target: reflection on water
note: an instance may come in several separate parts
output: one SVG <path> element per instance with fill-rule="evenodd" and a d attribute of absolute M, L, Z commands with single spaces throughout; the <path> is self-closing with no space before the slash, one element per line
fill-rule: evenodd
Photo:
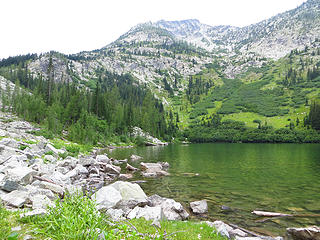
<path fill-rule="evenodd" d="M 127 158 L 133 153 L 144 157 L 143 161 L 148 162 L 166 161 L 170 163 L 169 171 L 171 176 L 158 179 L 148 179 L 147 183 L 141 185 L 148 195 L 157 194 L 177 200 L 186 204 L 194 200 L 207 199 L 210 207 L 209 217 L 213 219 L 220 219 L 237 224 L 258 231 L 267 231 L 277 234 L 283 234 L 285 227 L 312 225 L 320 224 L 320 218 L 285 218 L 259 223 L 257 217 L 251 215 L 251 211 L 256 210 L 274 211 L 297 214 L 320 214 L 320 196 L 319 192 L 320 182 L 320 144 L 224 144 L 213 144 L 171 145 L 163 147 L 150 147 L 127 149 L 118 149 L 109 154 L 113 157 L 119 159 Z M 224 205 L 230 207 L 232 211 L 224 211 L 220 208 Z M 200 176 L 194 176 L 197 172 Z"/>

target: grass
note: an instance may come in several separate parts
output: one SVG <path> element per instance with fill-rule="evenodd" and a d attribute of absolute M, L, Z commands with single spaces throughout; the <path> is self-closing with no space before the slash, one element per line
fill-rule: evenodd
<path fill-rule="evenodd" d="M 264 125 L 266 121 L 268 126 L 272 126 L 277 129 L 286 127 L 286 126 L 291 122 L 287 120 L 289 119 L 294 122 L 296 122 L 297 117 L 299 119 L 300 123 L 303 123 L 303 120 L 309 111 L 308 107 L 304 106 L 300 106 L 302 107 L 293 110 L 291 109 L 290 113 L 283 116 L 266 117 L 258 114 L 256 113 L 248 112 L 244 112 L 236 113 L 225 115 L 222 119 L 222 120 L 226 120 L 228 119 L 232 120 L 241 121 L 245 123 L 247 127 L 257 127 L 257 124 L 252 122 L 257 119 L 261 120 L 262 125 Z"/>
<path fill-rule="evenodd" d="M 172 239 L 183 240 L 206 239 L 223 240 L 224 238 L 216 234 L 211 227 L 204 223 L 189 221 L 160 221 L 161 227 L 159 228 L 152 226 L 152 221 L 147 221 L 144 219 L 134 219 L 129 221 L 113 222 L 104 215 L 96 210 L 95 202 L 88 197 L 81 194 L 68 195 L 62 200 L 56 200 L 55 207 L 48 207 L 48 215 L 40 216 L 27 217 L 20 219 L 19 214 L 22 211 L 13 212 L 6 210 L 0 203 L 0 239 L 23 239 L 27 233 L 35 240 L 42 239 L 67 240 L 87 240 L 99 239 L 99 235 L 103 234 L 106 240 L 117 239 L 128 239 L 132 240 L 141 239 L 150 239 L 159 240 Z M 11 231 L 12 227 L 20 226 L 22 229 L 16 232 Z"/>

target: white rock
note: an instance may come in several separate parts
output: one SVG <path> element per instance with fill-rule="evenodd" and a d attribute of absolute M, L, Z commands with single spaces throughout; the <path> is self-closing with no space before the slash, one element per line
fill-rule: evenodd
<path fill-rule="evenodd" d="M 30 199 L 32 203 L 32 208 L 35 209 L 45 209 L 49 206 L 54 206 L 54 205 L 50 199 L 45 195 L 42 195 L 38 194 L 36 195 L 30 196 Z"/>
<path fill-rule="evenodd" d="M 164 219 L 164 215 L 160 206 L 151 207 L 147 206 L 146 206 L 142 208 L 138 206 L 137 206 L 128 214 L 127 218 L 131 219 L 138 218 L 144 218 L 147 220 L 162 220 Z"/>
<path fill-rule="evenodd" d="M 23 213 L 20 214 L 20 218 L 35 216 L 48 214 L 46 213 L 48 212 L 44 209 L 37 209 Z"/>
<path fill-rule="evenodd" d="M 97 162 L 108 163 L 106 164 L 110 163 L 110 159 L 105 155 L 98 155 L 97 154 L 96 159 Z"/>
<path fill-rule="evenodd" d="M 203 214 L 208 212 L 208 207 L 207 202 L 206 200 L 203 200 L 199 201 L 195 201 L 190 203 L 190 207 L 191 207 L 193 213 L 198 214 Z"/>
<path fill-rule="evenodd" d="M 4 145 L 12 148 L 17 148 L 19 147 L 19 143 L 15 140 L 11 138 L 4 138 L 0 140 L 0 145 Z"/>
<path fill-rule="evenodd" d="M 5 195 L 1 196 L 1 200 L 6 204 L 11 206 L 19 208 L 30 201 L 29 198 L 28 192 L 19 190 L 15 190 Z"/>
<path fill-rule="evenodd" d="M 39 187 L 46 189 L 48 189 L 55 193 L 60 194 L 58 195 L 63 196 L 64 192 L 64 188 L 56 184 L 51 183 L 43 181 L 41 183 L 40 181 Z"/>
<path fill-rule="evenodd" d="M 108 185 L 114 188 L 120 192 L 122 199 L 122 200 L 127 201 L 132 199 L 133 200 L 142 201 L 146 201 L 147 197 L 143 190 L 142 189 L 138 184 L 134 183 L 126 182 L 122 181 L 118 181 L 114 183 L 110 185 Z"/>
<path fill-rule="evenodd" d="M 27 167 L 15 167 L 17 168 L 9 169 L 7 170 L 7 174 L 6 179 L 13 181 L 14 181 L 20 184 L 25 185 L 32 183 L 33 179 L 33 176 L 37 175 L 38 173 L 31 168 Z"/>
<path fill-rule="evenodd" d="M 105 210 L 114 207 L 122 198 L 120 192 L 118 191 L 113 187 L 109 185 L 110 186 L 107 186 L 103 187 L 96 192 L 92 197 L 92 199 L 96 202 L 98 211 L 99 210 Z"/>

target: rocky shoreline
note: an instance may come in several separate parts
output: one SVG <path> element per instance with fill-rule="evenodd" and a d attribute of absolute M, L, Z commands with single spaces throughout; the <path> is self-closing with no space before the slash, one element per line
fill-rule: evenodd
<path fill-rule="evenodd" d="M 160 177 L 169 175 L 168 170 L 169 164 L 165 162 L 153 163 L 140 162 L 140 168 L 136 168 L 130 165 L 130 161 L 143 161 L 139 156 L 132 155 L 130 159 L 120 160 L 109 158 L 106 154 L 102 154 L 96 149 L 87 155 L 81 154 L 77 157 L 68 156 L 67 148 L 71 143 L 65 142 L 65 146 L 55 147 L 53 143 L 41 136 L 36 136 L 30 133 L 37 130 L 30 123 L 16 119 L 13 115 L 0 113 L 0 198 L 5 207 L 13 209 L 26 209 L 20 217 L 46 214 L 47 206 L 53 206 L 55 198 L 63 198 L 65 194 L 82 193 L 88 193 L 96 201 L 98 210 L 105 212 L 115 221 L 126 219 L 143 218 L 150 220 L 157 226 L 161 220 L 187 220 L 190 214 L 204 214 L 209 210 L 205 200 L 190 203 L 190 208 L 186 209 L 182 204 L 172 199 L 162 197 L 157 195 L 147 196 L 139 185 L 134 182 L 128 182 L 133 176 L 133 172 L 139 171 L 142 177 Z M 254 236 L 244 229 L 236 228 L 220 221 L 206 222 L 209 226 L 214 227 L 219 234 L 231 239 L 255 240 L 262 239 L 273 239 L 272 237 Z M 296 236 L 297 231 L 290 229 L 291 236 Z"/>

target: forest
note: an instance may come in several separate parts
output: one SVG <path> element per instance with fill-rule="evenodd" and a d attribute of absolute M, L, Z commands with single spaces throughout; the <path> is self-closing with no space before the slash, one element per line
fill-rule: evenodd
<path fill-rule="evenodd" d="M 145 87 L 138 86 L 133 83 L 133 77 L 129 74 L 121 75 L 113 74 L 107 71 L 101 70 L 98 73 L 98 77 L 94 89 L 90 89 L 86 87 L 80 87 L 76 83 L 68 82 L 54 82 L 53 78 L 54 72 L 52 65 L 52 59 L 50 58 L 49 64 L 47 72 L 49 77 L 46 79 L 40 75 L 35 77 L 29 73 L 27 66 L 23 61 L 17 63 L 17 70 L 5 72 L 5 77 L 15 83 L 15 89 L 11 89 L 8 84 L 2 95 L 2 111 L 10 110 L 28 121 L 34 122 L 45 127 L 42 133 L 47 137 L 64 134 L 70 140 L 76 142 L 95 145 L 99 143 L 103 145 L 113 141 L 123 142 L 127 142 L 131 141 L 130 137 L 131 127 L 138 126 L 153 135 L 162 139 L 169 140 L 176 134 L 177 128 L 173 118 L 167 114 L 162 103 L 154 97 L 150 90 Z"/>

